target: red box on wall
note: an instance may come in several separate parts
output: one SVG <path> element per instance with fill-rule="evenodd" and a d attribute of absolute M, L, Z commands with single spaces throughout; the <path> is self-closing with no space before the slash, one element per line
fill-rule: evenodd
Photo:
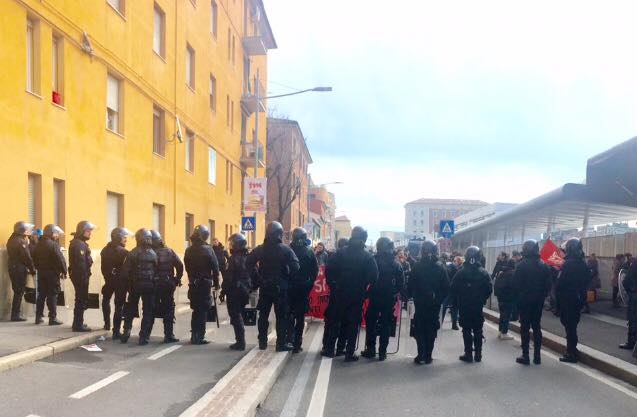
<path fill-rule="evenodd" d="M 53 91 L 52 94 L 52 102 L 58 105 L 61 105 L 61 95 L 59 92 Z"/>

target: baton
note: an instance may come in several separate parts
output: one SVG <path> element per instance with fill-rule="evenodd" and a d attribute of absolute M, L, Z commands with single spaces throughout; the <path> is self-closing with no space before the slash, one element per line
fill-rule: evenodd
<path fill-rule="evenodd" d="M 217 327 L 220 328 L 219 317 L 219 312 L 216 301 L 217 294 L 216 290 L 213 290 L 213 304 L 215 308 L 216 315 L 216 319 Z"/>

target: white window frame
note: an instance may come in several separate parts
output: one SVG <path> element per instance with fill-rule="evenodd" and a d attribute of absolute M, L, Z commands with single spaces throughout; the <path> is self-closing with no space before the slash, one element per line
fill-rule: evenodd
<path fill-rule="evenodd" d="M 32 19 L 27 18 L 26 39 L 26 89 L 30 92 L 35 93 L 35 24 Z"/>
<path fill-rule="evenodd" d="M 218 8 L 217 4 L 215 0 L 211 0 L 211 32 L 214 37 L 217 38 L 218 34 Z"/>
<path fill-rule="evenodd" d="M 116 133 L 121 133 L 121 102 L 122 104 L 121 95 L 121 79 L 118 78 L 110 73 L 107 73 L 107 86 L 106 115 L 106 128 Z M 114 93 L 115 97 L 110 96 Z"/>
<path fill-rule="evenodd" d="M 196 61 L 196 53 L 194 49 L 190 44 L 186 44 L 186 83 L 191 89 L 195 90 L 195 79 L 196 67 L 195 69 Z"/>
<path fill-rule="evenodd" d="M 125 16 L 125 0 L 107 0 L 107 3 L 116 11 L 123 16 L 124 14 Z"/>
<path fill-rule="evenodd" d="M 163 58 L 165 58 L 165 13 L 157 3 L 154 3 L 153 18 L 153 51 L 158 55 Z"/>
<path fill-rule="evenodd" d="M 192 131 L 186 130 L 185 151 L 185 167 L 186 171 L 193 173 L 194 171 L 195 146 L 195 135 Z"/>
<path fill-rule="evenodd" d="M 208 151 L 208 182 L 212 185 L 216 185 L 216 180 L 217 154 L 215 149 L 209 146 Z"/>

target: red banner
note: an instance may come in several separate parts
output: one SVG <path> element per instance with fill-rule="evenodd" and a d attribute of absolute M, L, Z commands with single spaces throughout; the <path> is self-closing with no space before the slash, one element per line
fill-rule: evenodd
<path fill-rule="evenodd" d="M 326 282 L 325 271 L 325 266 L 319 266 L 319 273 L 316 279 L 313 287 L 309 295 L 309 310 L 306 316 L 323 319 L 329 300 L 329 288 Z"/>
<path fill-rule="evenodd" d="M 560 269 L 564 261 L 564 255 L 561 249 L 557 246 L 549 239 L 545 243 L 542 248 L 540 252 L 540 256 L 543 261 L 550 266 Z"/>

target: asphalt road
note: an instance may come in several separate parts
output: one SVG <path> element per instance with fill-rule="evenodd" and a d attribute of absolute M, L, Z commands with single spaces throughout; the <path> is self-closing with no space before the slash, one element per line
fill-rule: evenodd
<path fill-rule="evenodd" d="M 560 363 L 552 352 L 545 350 L 542 365 L 525 367 L 513 362 L 519 353 L 519 341 L 499 341 L 493 328 L 485 325 L 487 339 L 482 364 L 464 364 L 457 359 L 462 352 L 461 333 L 450 330 L 448 321 L 439 336 L 432 365 L 417 366 L 412 362 L 415 355 L 415 342 L 407 336 L 404 328 L 401 351 L 383 363 L 362 358 L 356 363 L 344 363 L 341 357 L 333 360 L 321 359 L 315 352 L 296 354 L 283 372 L 257 415 L 261 417 L 321 416 L 378 417 L 390 415 L 401 416 L 486 416 L 491 417 L 530 416 L 583 417 L 592 416 L 633 417 L 637 415 L 637 392 L 634 388 L 582 365 L 568 365 Z M 304 342 L 307 348 L 313 335 L 321 336 L 322 326 L 313 324 Z"/>
<path fill-rule="evenodd" d="M 218 331 L 215 324 L 208 323 L 208 339 L 214 343 L 203 346 L 189 345 L 190 314 L 178 315 L 175 331 L 181 343 L 163 345 L 163 324 L 156 320 L 150 345 L 137 346 L 136 328 L 128 344 L 108 340 L 97 343 L 103 352 L 89 352 L 79 348 L 66 352 L 54 357 L 12 370 L 0 374 L 1 399 L 0 416 L 15 417 L 35 416 L 50 417 L 177 416 L 206 392 L 247 352 L 234 352 L 227 348 L 234 338 L 231 327 L 226 323 Z M 227 320 L 226 307 L 221 304 L 220 309 L 222 324 Z M 249 328 L 248 341 L 255 342 L 254 328 Z"/>

